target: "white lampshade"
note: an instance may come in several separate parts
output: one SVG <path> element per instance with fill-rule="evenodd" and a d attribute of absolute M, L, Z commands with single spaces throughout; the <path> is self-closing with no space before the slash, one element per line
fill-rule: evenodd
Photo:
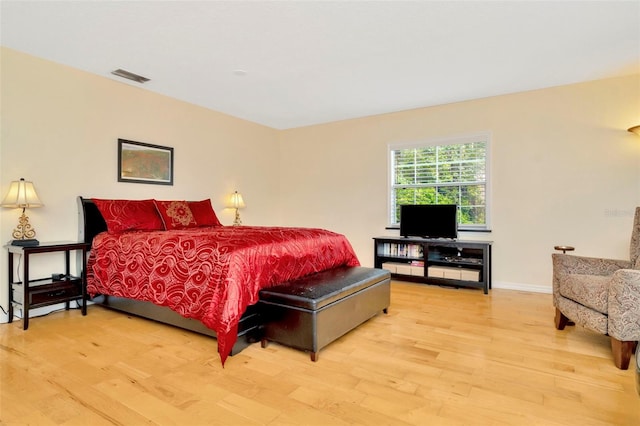
<path fill-rule="evenodd" d="M 230 196 L 228 207 L 237 209 L 246 207 L 242 195 L 236 191 Z"/>
<path fill-rule="evenodd" d="M 0 205 L 4 207 L 23 208 L 41 207 L 43 204 L 39 199 L 32 182 L 26 181 L 22 178 L 18 181 L 12 181 L 8 192 Z"/>

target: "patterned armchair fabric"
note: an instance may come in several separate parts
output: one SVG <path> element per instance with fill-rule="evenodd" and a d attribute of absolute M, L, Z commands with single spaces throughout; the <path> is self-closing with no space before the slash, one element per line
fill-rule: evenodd
<path fill-rule="evenodd" d="M 636 208 L 630 247 L 630 260 L 618 260 L 583 257 L 564 254 L 553 254 L 553 301 L 556 308 L 555 326 L 561 331 L 570 321 L 597 332 L 610 336 L 614 361 L 618 368 L 627 370 L 632 352 L 640 339 L 640 207 Z"/>

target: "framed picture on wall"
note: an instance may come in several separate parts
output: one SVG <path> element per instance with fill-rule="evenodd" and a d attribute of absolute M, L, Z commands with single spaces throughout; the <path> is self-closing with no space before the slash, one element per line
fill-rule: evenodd
<path fill-rule="evenodd" d="M 167 185 L 173 185 L 173 148 L 122 139 L 118 139 L 118 182 L 124 182 L 141 183 Z"/>

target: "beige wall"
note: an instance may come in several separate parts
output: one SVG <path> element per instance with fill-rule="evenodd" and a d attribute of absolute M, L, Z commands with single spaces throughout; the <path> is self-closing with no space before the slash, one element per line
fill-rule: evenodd
<path fill-rule="evenodd" d="M 493 270 L 494 286 L 550 292 L 551 272 L 550 254 L 556 244 L 576 245 L 578 254 L 627 258 L 633 208 L 640 203 L 640 138 L 626 131 L 628 127 L 640 123 L 640 75 L 585 83 L 382 115 L 284 131 L 280 133 L 282 198 L 283 214 L 290 224 L 327 227 L 348 235 L 363 264 L 373 264 L 373 244 L 371 238 L 378 235 L 399 235 L 394 231 L 386 230 L 388 195 L 388 143 L 425 140 L 485 131 L 492 133 L 491 162 L 491 233 L 461 233 L 460 239 L 493 240 Z"/>
<path fill-rule="evenodd" d="M 280 223 L 277 132 L 272 129 L 179 101 L 138 88 L 3 48 L 1 52 L 1 76 L 0 197 L 4 196 L 11 181 L 22 177 L 33 181 L 45 207 L 29 210 L 28 214 L 40 240 L 45 241 L 76 239 L 78 226 L 76 199 L 77 195 L 111 198 L 210 199 L 223 224 L 232 224 L 233 212 L 224 208 L 225 196 L 237 189 L 244 197 L 248 207 L 241 214 L 246 223 L 271 225 Z M 174 186 L 124 183 L 117 182 L 117 138 L 121 138 L 173 147 L 175 151 Z M 0 242 L 9 241 L 19 215 L 19 210 L 2 208 L 0 212 Z M 6 255 L 0 256 L 0 303 L 6 310 Z M 60 264 L 42 266 L 42 273 L 62 272 Z M 39 264 L 33 263 L 36 273 Z"/>
<path fill-rule="evenodd" d="M 627 257 L 632 208 L 640 204 L 640 138 L 625 131 L 629 126 L 640 123 L 640 75 L 618 78 L 282 131 L 278 131 L 124 84 L 2 48 L 0 72 L 0 196 L 4 195 L 10 182 L 21 177 L 33 180 L 45 207 L 28 211 L 41 240 L 69 240 L 77 236 L 77 195 L 128 198 L 191 199 L 210 198 L 223 223 L 232 223 L 232 213 L 224 208 L 224 196 L 236 189 L 242 192 L 249 207 L 242 211 L 244 223 L 262 225 L 297 225 L 329 228 L 347 234 L 364 266 L 373 264 L 373 236 L 395 233 L 385 230 L 387 215 L 387 145 L 394 142 L 413 141 L 487 131 L 492 133 L 492 232 L 488 234 L 462 234 L 460 238 L 494 240 L 494 286 L 545 291 L 550 289 L 550 255 L 553 244 L 573 244 L 579 254 Z M 175 147 L 175 185 L 169 186 L 117 183 L 117 138 Z M 0 241 L 10 241 L 19 211 L 0 208 Z M 0 304 L 6 308 L 6 255 L 0 256 Z M 55 272 L 52 266 L 44 265 L 43 273 Z"/>

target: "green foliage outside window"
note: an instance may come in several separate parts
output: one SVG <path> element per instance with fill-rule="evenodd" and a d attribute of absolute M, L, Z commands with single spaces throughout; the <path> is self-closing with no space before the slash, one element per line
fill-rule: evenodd
<path fill-rule="evenodd" d="M 486 172 L 487 160 L 486 155 L 487 143 L 484 139 L 478 141 L 454 144 L 425 146 L 391 150 L 392 175 L 391 196 L 391 224 L 399 224 L 400 206 L 406 204 L 458 204 L 458 223 L 464 227 L 486 227 Z"/>

